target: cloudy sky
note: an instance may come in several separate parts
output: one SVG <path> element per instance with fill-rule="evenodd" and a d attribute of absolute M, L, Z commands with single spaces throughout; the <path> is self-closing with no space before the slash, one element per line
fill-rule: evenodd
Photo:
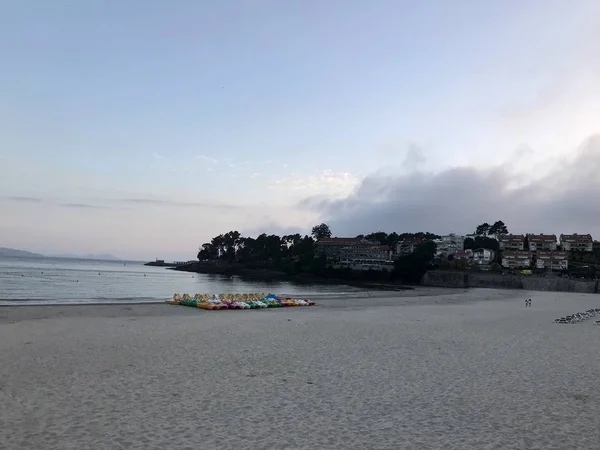
<path fill-rule="evenodd" d="M 590 232 L 600 239 L 600 4 L 597 0 L 409 1 L 316 0 L 288 1 L 106 0 L 35 2 L 4 0 L 0 5 L 0 245 L 48 253 L 111 253 L 124 258 L 193 258 L 199 244 L 233 228 L 246 233 L 308 231 L 312 225 L 326 220 L 338 236 L 374 231 L 470 232 L 482 221 L 504 220 L 512 232 Z"/>

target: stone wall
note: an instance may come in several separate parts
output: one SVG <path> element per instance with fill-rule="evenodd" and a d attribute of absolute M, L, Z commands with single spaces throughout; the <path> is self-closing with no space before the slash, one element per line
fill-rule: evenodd
<path fill-rule="evenodd" d="M 521 289 L 539 291 L 555 291 L 585 293 L 600 293 L 600 282 L 594 281 L 585 281 L 554 277 L 520 276 L 522 275 L 506 275 L 486 273 L 444 271 L 428 271 L 423 277 L 421 281 L 421 285 L 430 286 L 460 288 L 468 288 L 473 287 L 488 288 Z"/>

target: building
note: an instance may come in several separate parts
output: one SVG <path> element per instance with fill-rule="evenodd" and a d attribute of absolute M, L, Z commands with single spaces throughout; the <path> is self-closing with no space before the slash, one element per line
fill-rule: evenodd
<path fill-rule="evenodd" d="M 338 261 L 340 258 L 340 254 L 343 248 L 362 245 L 367 245 L 376 246 L 380 243 L 373 241 L 367 240 L 363 238 L 339 238 L 323 238 L 316 242 L 315 246 L 316 250 L 315 251 L 317 255 L 324 255 L 329 261 Z"/>
<path fill-rule="evenodd" d="M 507 250 L 502 253 L 502 266 L 506 268 L 513 269 L 530 268 L 532 265 L 532 256 L 531 252 L 525 251 L 513 251 Z"/>
<path fill-rule="evenodd" d="M 340 248 L 339 255 L 339 261 L 343 263 L 347 263 L 358 260 L 379 261 L 392 261 L 392 252 L 390 247 L 382 245 L 375 245 L 363 244 L 350 245 Z"/>
<path fill-rule="evenodd" d="M 528 234 L 527 238 L 529 246 L 529 251 L 535 252 L 538 251 L 557 251 L 557 238 L 555 234 L 550 235 L 538 234 Z"/>
<path fill-rule="evenodd" d="M 480 248 L 473 251 L 472 258 L 472 263 L 484 269 L 489 268 L 495 258 L 496 254 L 495 250 L 489 249 Z"/>
<path fill-rule="evenodd" d="M 397 243 L 396 248 L 396 252 L 397 256 L 405 256 L 413 253 L 418 246 L 429 241 L 425 239 L 406 239 Z"/>
<path fill-rule="evenodd" d="M 568 269 L 568 259 L 569 255 L 567 251 L 539 251 L 536 255 L 536 268 L 539 269 L 560 270 L 564 270 Z"/>
<path fill-rule="evenodd" d="M 499 241 L 499 249 L 504 250 L 523 251 L 525 242 L 525 236 L 521 235 L 515 235 L 509 234 L 500 236 Z"/>
<path fill-rule="evenodd" d="M 593 240 L 590 234 L 581 235 L 577 234 L 567 235 L 561 233 L 560 240 L 561 250 L 566 251 L 578 251 L 593 252 Z"/>
<path fill-rule="evenodd" d="M 434 242 L 436 245 L 436 257 L 448 256 L 464 249 L 464 241 L 466 237 L 454 234 L 450 234 L 434 240 Z"/>
<path fill-rule="evenodd" d="M 379 242 L 369 240 L 362 238 L 324 238 L 316 242 L 316 251 L 317 255 L 323 255 L 331 262 L 336 262 L 343 261 L 346 263 L 356 260 L 387 261 L 392 261 L 392 250 L 387 246 L 380 245 Z"/>
<path fill-rule="evenodd" d="M 460 250 L 456 252 L 453 254 L 454 260 L 467 260 L 467 261 L 471 259 L 473 255 L 473 251 L 470 249 L 466 249 L 468 250 Z"/>

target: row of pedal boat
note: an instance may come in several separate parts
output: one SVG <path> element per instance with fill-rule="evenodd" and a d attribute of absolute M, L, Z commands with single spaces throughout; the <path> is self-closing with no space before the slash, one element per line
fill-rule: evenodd
<path fill-rule="evenodd" d="M 579 323 L 596 316 L 600 314 L 600 308 L 594 308 L 583 312 L 579 312 L 556 319 L 552 322 L 557 323 L 570 324 Z M 600 325 L 600 321 L 595 321 L 595 325 Z"/>
<path fill-rule="evenodd" d="M 197 294 L 192 297 L 187 293 L 182 295 L 175 293 L 172 299 L 166 302 L 170 304 L 194 307 L 209 310 L 234 309 L 254 309 L 284 307 L 315 306 L 315 302 L 305 299 L 295 299 L 268 293 L 262 294 L 258 293 L 246 294 Z"/>

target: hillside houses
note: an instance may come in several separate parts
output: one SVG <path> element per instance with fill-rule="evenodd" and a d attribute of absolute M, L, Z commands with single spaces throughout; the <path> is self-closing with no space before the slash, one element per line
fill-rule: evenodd
<path fill-rule="evenodd" d="M 496 252 L 491 249 L 480 248 L 473 251 L 472 256 L 472 264 L 478 266 L 482 269 L 488 269 L 490 265 L 494 262 L 496 256 Z"/>
<path fill-rule="evenodd" d="M 465 236 L 450 234 L 442 237 L 427 233 L 406 234 L 399 236 L 400 240 L 392 241 L 379 238 L 373 241 L 373 234 L 368 239 L 361 236 L 354 238 L 323 238 L 315 243 L 315 254 L 325 256 L 330 264 L 352 267 L 387 268 L 394 267 L 394 261 L 415 252 L 418 247 L 427 243 L 434 243 L 436 248 L 434 263 L 448 267 L 469 266 L 487 270 L 494 268 L 496 263 L 509 270 L 518 270 L 531 269 L 557 271 L 569 269 L 570 264 L 574 269 L 587 268 L 593 255 L 581 254 L 577 257 L 574 252 L 592 252 L 600 250 L 600 243 L 593 241 L 591 234 L 561 234 L 558 239 L 556 234 L 535 233 L 521 234 L 500 234 L 497 238 L 486 235 L 470 236 L 468 250 L 465 249 Z M 382 245 L 383 242 L 395 242 L 394 246 Z"/>
<path fill-rule="evenodd" d="M 426 239 L 406 239 L 401 241 L 397 243 L 395 251 L 396 256 L 405 256 L 414 252 L 418 246 L 426 242 Z"/>
<path fill-rule="evenodd" d="M 502 251 L 506 250 L 519 251 L 523 251 L 525 246 L 525 235 L 516 235 L 508 234 L 498 237 L 499 249 Z"/>
<path fill-rule="evenodd" d="M 455 253 L 464 249 L 465 236 L 457 235 L 451 232 L 451 234 L 443 236 L 433 241 L 436 245 L 436 256 L 439 257 L 450 255 Z"/>
<path fill-rule="evenodd" d="M 593 252 L 593 244 L 594 242 L 590 234 L 580 235 L 575 233 L 570 235 L 560 234 L 560 240 L 561 250 L 566 251 L 574 251 Z"/>
<path fill-rule="evenodd" d="M 536 255 L 536 269 L 559 270 L 567 270 L 569 266 L 568 265 L 569 254 L 565 251 L 539 251 Z"/>
<path fill-rule="evenodd" d="M 341 260 L 358 259 L 391 260 L 391 250 L 387 247 L 381 246 L 378 242 L 369 240 L 362 238 L 357 238 L 333 237 L 331 238 L 323 238 L 316 242 L 316 254 L 325 256 L 329 262 L 336 262 Z"/>
<path fill-rule="evenodd" d="M 557 251 L 557 238 L 555 234 L 550 235 L 540 234 L 527 234 L 527 240 L 529 247 L 529 251 L 535 252 L 536 251 Z"/>
<path fill-rule="evenodd" d="M 502 267 L 510 269 L 529 269 L 532 265 L 532 261 L 533 257 L 531 252 L 527 251 L 512 251 L 508 250 L 503 252 L 502 257 Z"/>

